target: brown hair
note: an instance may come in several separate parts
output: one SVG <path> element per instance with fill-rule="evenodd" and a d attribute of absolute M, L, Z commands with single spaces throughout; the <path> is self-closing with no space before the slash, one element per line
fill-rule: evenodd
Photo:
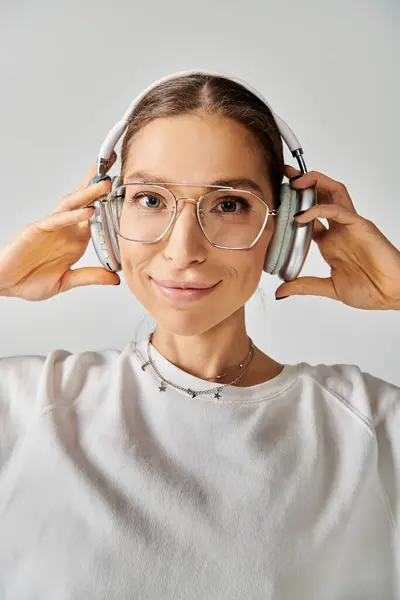
<path fill-rule="evenodd" d="M 273 195 L 273 208 L 278 209 L 280 204 L 280 194 L 281 186 L 284 175 L 284 161 L 282 139 L 278 128 L 270 110 L 259 98 L 240 84 L 234 81 L 220 76 L 196 73 L 177 77 L 171 80 L 161 83 L 150 91 L 143 97 L 135 108 L 129 120 L 127 129 L 123 141 L 121 153 L 121 174 L 124 178 L 124 171 L 131 142 L 134 135 L 154 118 L 175 116 L 191 112 L 200 109 L 232 119 L 244 125 L 255 137 L 260 144 L 266 169 L 265 173 L 270 183 Z"/>

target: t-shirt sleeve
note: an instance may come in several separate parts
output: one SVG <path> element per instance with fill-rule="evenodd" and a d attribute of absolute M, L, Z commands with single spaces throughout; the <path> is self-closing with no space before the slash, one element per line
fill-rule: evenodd
<path fill-rule="evenodd" d="M 400 537 L 400 388 L 369 373 L 361 372 L 364 380 L 368 395 L 370 406 L 372 422 L 376 433 L 378 446 L 378 467 L 383 487 L 397 531 Z"/>
<path fill-rule="evenodd" d="M 0 473 L 9 458 L 17 446 L 37 408 L 37 403 L 41 376 L 45 360 L 45 356 L 27 356 L 0 357 Z"/>

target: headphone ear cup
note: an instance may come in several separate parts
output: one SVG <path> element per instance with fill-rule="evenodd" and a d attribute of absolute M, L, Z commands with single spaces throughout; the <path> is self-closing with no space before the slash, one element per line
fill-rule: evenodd
<path fill-rule="evenodd" d="M 113 203 L 109 202 L 105 196 L 95 200 L 92 204 L 94 208 L 94 213 L 89 219 L 90 233 L 92 242 L 99 261 L 104 268 L 112 272 L 117 272 L 121 270 L 121 263 L 119 245 L 111 214 Z M 96 183 L 102 178 L 95 176 L 89 183 L 89 185 Z M 115 188 L 119 184 L 115 182 L 116 177 L 112 177 L 111 181 Z"/>
<path fill-rule="evenodd" d="M 117 197 L 111 202 L 107 202 L 105 206 L 105 211 L 107 222 L 106 224 L 108 236 L 111 243 L 114 255 L 120 266 L 121 262 L 120 250 L 118 241 L 118 237 L 115 230 L 114 222 L 119 226 L 123 203 L 123 198 Z M 122 186 L 122 180 L 121 176 L 114 176 L 112 179 L 112 185 L 110 193 L 115 193 L 118 187 Z"/>
<path fill-rule="evenodd" d="M 298 196 L 299 192 L 292 189 L 289 183 L 284 183 L 281 185 L 280 202 L 280 206 L 277 214 L 275 218 L 275 229 L 267 249 L 263 269 L 265 272 L 273 275 L 278 274 L 285 265 L 290 255 L 293 236 L 296 231 L 296 223 L 292 216 L 297 212 L 299 201 Z"/>

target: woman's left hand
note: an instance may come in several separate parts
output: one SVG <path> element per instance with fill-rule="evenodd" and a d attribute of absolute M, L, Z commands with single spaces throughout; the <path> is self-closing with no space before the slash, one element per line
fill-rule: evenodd
<path fill-rule="evenodd" d="M 319 172 L 313 171 L 305 174 L 291 183 L 292 189 L 304 189 L 315 185 L 318 203 L 294 219 L 299 223 L 307 223 L 315 218 L 313 238 L 317 245 L 324 260 L 331 266 L 331 276 L 327 278 L 307 277 L 300 277 L 290 282 L 283 283 L 276 291 L 276 297 L 292 295 L 311 295 L 328 297 L 342 302 L 352 307 L 369 310 L 400 310 L 400 252 L 382 233 L 374 223 L 358 215 L 345 185 Z M 285 175 L 289 178 L 302 174 L 292 166 L 285 165 Z M 329 230 L 318 218 L 328 219 Z"/>

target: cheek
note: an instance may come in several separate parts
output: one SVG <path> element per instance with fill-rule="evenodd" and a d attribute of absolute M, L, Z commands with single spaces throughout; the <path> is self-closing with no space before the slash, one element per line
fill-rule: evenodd
<path fill-rule="evenodd" d="M 142 304 L 147 305 L 146 293 L 143 285 L 144 281 L 143 280 L 144 275 L 142 273 L 150 263 L 153 255 L 150 246 L 139 244 L 134 244 L 120 237 L 119 242 L 122 269 L 127 285 Z"/>
<path fill-rule="evenodd" d="M 227 306 L 234 306 L 236 309 L 245 304 L 252 296 L 255 292 L 260 281 L 263 271 L 264 260 L 271 234 L 271 230 L 265 230 L 260 238 L 253 248 L 246 250 L 232 252 L 230 256 L 227 256 L 227 270 L 231 276 L 227 278 L 225 290 L 224 289 Z"/>
<path fill-rule="evenodd" d="M 262 273 L 263 266 L 266 253 L 271 234 L 270 230 L 265 230 L 255 246 L 247 251 L 241 251 L 236 254 L 238 255 L 236 268 L 238 273 L 239 278 L 243 281 L 248 281 L 250 285 L 253 282 L 257 286 Z"/>

